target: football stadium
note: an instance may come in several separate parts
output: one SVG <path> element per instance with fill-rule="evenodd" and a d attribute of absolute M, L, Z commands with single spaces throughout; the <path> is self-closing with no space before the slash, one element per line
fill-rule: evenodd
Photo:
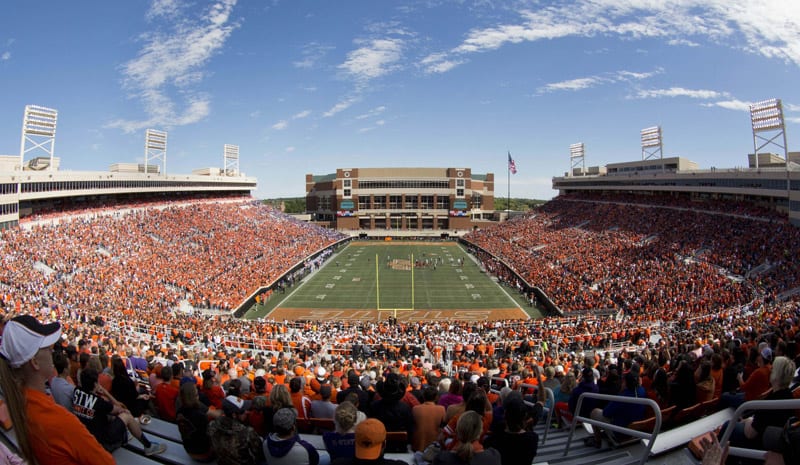
<path fill-rule="evenodd" d="M 260 441 L 274 433 L 297 432 L 312 456 L 333 457 L 326 435 L 340 432 L 340 406 L 381 421 L 378 453 L 409 464 L 432 460 L 430 445 L 438 438 L 445 448 L 462 440 L 462 424 L 477 416 L 490 443 L 503 450 L 504 430 L 534 438 L 516 451 L 529 463 L 572 464 L 697 463 L 722 445 L 730 456 L 758 461 L 788 446 L 779 439 L 792 432 L 790 417 L 800 408 L 796 361 L 800 339 L 800 178 L 796 153 L 754 153 L 747 168 L 703 170 L 687 159 L 657 157 L 599 167 L 582 167 L 579 146 L 571 154 L 573 169 L 551 182 L 560 195 L 537 209 L 501 222 L 480 216 L 480 225 L 402 220 L 402 228 L 375 231 L 374 204 L 382 204 L 381 218 L 393 218 L 392 208 L 373 192 L 360 213 L 358 194 L 333 195 L 326 211 L 349 211 L 351 230 L 335 230 L 327 217 L 321 222 L 302 221 L 252 198 L 258 181 L 238 171 L 238 146 L 224 146 L 225 167 L 199 169 L 188 175 L 166 174 L 166 132 L 146 131 L 144 164 L 117 163 L 107 172 L 62 171 L 55 156 L 27 157 L 26 140 L 40 148 L 55 143 L 55 110 L 31 105 L 25 111 L 22 153 L 3 157 L 0 178 L 0 294 L 5 323 L 0 376 L 10 415 L 4 415 L 2 440 L 8 448 L 47 464 L 46 439 L 31 434 L 13 378 L 31 382 L 42 357 L 25 353 L 16 339 L 53 345 L 56 376 L 45 381 L 56 402 L 64 385 L 77 394 L 74 382 L 97 384 L 116 398 L 115 417 L 137 439 L 104 445 L 97 454 L 117 463 L 227 463 L 213 448 L 220 415 Z M 184 407 L 200 402 L 205 402 L 199 421 L 209 433 L 198 440 Z M 417 406 L 443 406 L 430 431 L 423 428 Z M 769 446 L 749 440 L 754 422 L 763 434 L 779 435 Z M 67 404 L 83 421 L 88 411 L 67 395 Z M 643 153 L 660 136 L 642 132 Z M 325 404 L 336 410 L 336 418 L 319 413 Z M 782 115 L 766 129 L 783 131 Z M 120 385 L 124 380 L 136 389 L 128 396 Z M 404 190 L 398 210 L 408 209 Z"/>

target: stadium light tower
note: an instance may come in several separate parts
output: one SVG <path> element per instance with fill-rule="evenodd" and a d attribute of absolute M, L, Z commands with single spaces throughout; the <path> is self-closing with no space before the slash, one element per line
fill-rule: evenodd
<path fill-rule="evenodd" d="M 144 173 L 148 174 L 148 166 L 151 160 L 160 161 L 162 162 L 162 174 L 166 176 L 167 148 L 167 132 L 151 129 L 147 129 L 146 134 L 145 151 Z"/>
<path fill-rule="evenodd" d="M 23 169 L 25 158 L 25 154 L 37 150 L 45 153 L 49 158 L 48 170 L 54 169 L 54 149 L 58 110 L 35 105 L 27 105 L 25 108 L 22 129 L 20 152 L 20 169 Z"/>
<path fill-rule="evenodd" d="M 576 167 L 580 166 L 582 176 L 585 172 L 585 150 L 584 143 L 577 143 L 569 145 L 571 166 L 569 173 L 569 176 L 573 176 Z"/>
<path fill-rule="evenodd" d="M 660 126 L 656 126 L 640 130 L 641 138 L 642 160 L 657 159 L 663 159 L 663 144 L 662 131 Z"/>
<path fill-rule="evenodd" d="M 784 158 L 786 161 L 788 170 L 788 154 L 784 119 L 781 100 L 773 98 L 750 105 L 751 122 L 753 134 L 754 148 L 755 168 L 759 168 L 758 151 L 771 144 L 783 149 Z M 782 138 L 783 145 L 776 141 L 779 137 Z M 762 133 L 769 133 L 765 136 L 759 135 Z M 764 143 L 758 146 L 759 140 Z"/>
<path fill-rule="evenodd" d="M 224 176 L 238 176 L 239 172 L 239 145 L 224 144 L 223 158 Z"/>

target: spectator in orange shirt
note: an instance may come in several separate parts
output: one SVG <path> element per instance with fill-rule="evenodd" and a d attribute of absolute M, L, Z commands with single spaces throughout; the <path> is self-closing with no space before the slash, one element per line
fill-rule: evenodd
<path fill-rule="evenodd" d="M 773 357 L 772 350 L 768 347 L 763 347 L 758 353 L 756 361 L 757 367 L 745 381 L 742 373 L 737 374 L 737 380 L 739 384 L 739 390 L 735 393 L 723 393 L 721 402 L 723 406 L 728 406 L 736 408 L 746 401 L 755 400 L 770 388 L 770 378 L 772 358 Z"/>
<path fill-rule="evenodd" d="M 161 369 L 161 377 L 163 381 L 155 390 L 155 403 L 160 418 L 170 422 L 175 422 L 177 410 L 176 401 L 179 394 L 179 389 L 172 384 L 172 368 L 166 366 Z"/>
<path fill-rule="evenodd" d="M 46 382 L 54 373 L 52 354 L 54 343 L 60 340 L 61 326 L 57 322 L 42 324 L 33 317 L 26 315 L 13 318 L 4 327 L 0 344 L 0 382 L 14 427 L 18 446 L 22 456 L 28 463 L 48 464 L 53 463 L 70 465 L 75 464 L 96 465 L 114 463 L 114 459 L 76 417 L 56 404 L 52 397 L 46 395 Z"/>
<path fill-rule="evenodd" d="M 310 417 L 311 405 L 311 401 L 303 392 L 303 377 L 297 376 L 291 379 L 289 383 L 290 389 L 290 395 L 294 408 L 298 411 L 297 420 L 297 424 L 299 432 L 308 432 L 310 429 L 310 424 L 308 420 Z"/>

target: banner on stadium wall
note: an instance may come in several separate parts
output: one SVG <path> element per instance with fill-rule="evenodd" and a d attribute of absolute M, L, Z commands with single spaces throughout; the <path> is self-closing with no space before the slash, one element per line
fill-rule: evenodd
<path fill-rule="evenodd" d="M 463 211 L 458 211 L 452 210 L 449 212 L 451 217 L 465 217 L 467 216 L 467 212 Z"/>
<path fill-rule="evenodd" d="M 350 217 L 354 216 L 354 213 L 351 211 L 337 211 L 337 216 L 340 217 Z"/>

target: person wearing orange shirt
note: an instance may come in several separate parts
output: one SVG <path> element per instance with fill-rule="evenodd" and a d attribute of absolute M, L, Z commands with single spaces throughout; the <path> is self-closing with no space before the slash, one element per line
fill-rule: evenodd
<path fill-rule="evenodd" d="M 290 389 L 290 396 L 294 407 L 297 411 L 297 421 L 298 431 L 307 432 L 310 430 L 310 424 L 308 420 L 311 416 L 311 401 L 303 392 L 303 378 L 298 376 L 291 378 L 289 383 Z"/>
<path fill-rule="evenodd" d="M 210 407 L 213 407 L 218 410 L 222 410 L 222 402 L 225 396 L 225 393 L 220 384 L 218 374 L 209 368 L 202 372 L 203 383 L 200 391 L 208 401 Z"/>
<path fill-rule="evenodd" d="M 46 381 L 54 375 L 52 353 L 54 344 L 61 338 L 61 326 L 57 322 L 42 324 L 33 317 L 25 315 L 15 317 L 6 324 L 0 344 L 0 382 L 14 427 L 18 446 L 22 456 L 28 463 L 79 465 L 96 465 L 114 463 L 114 458 L 99 443 L 76 416 L 56 404 L 52 397 L 46 395 Z"/>
<path fill-rule="evenodd" d="M 176 401 L 180 391 L 171 383 L 173 375 L 171 367 L 164 366 L 161 371 L 161 375 L 163 382 L 159 384 L 155 391 L 155 402 L 158 413 L 161 419 L 171 422 L 175 422 L 177 409 Z"/>
<path fill-rule="evenodd" d="M 436 400 L 438 392 L 435 386 L 427 385 L 423 391 L 423 403 L 412 408 L 412 415 L 414 419 L 414 428 L 412 432 L 411 442 L 412 450 L 416 452 L 424 450 L 426 446 L 435 441 L 439 436 L 445 417 L 446 412 L 444 407 L 436 404 Z"/>
<path fill-rule="evenodd" d="M 721 403 L 722 405 L 736 408 L 744 402 L 757 399 L 770 388 L 770 378 L 772 358 L 772 350 L 768 347 L 764 347 L 758 354 L 756 361 L 757 367 L 745 381 L 741 372 L 736 376 L 739 384 L 739 391 L 735 393 L 723 393 Z"/>

